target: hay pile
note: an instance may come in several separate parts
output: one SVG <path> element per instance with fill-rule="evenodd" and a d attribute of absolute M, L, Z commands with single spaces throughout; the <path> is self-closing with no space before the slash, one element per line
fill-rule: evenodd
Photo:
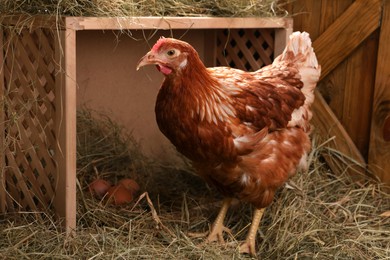
<path fill-rule="evenodd" d="M 45 0 L 24 1 L 26 0 L 2 0 L 0 7 L 0 13 L 7 14 L 17 14 L 21 13 L 33 15 L 38 14 L 76 16 L 94 16 L 98 17 L 103 16 L 196 16 L 213 16 L 242 17 L 259 16 L 264 17 L 286 15 L 286 13 L 282 6 L 285 0 L 261 0 L 257 1 L 251 0 L 216 0 L 212 1 L 204 0 L 168 0 L 162 1 L 140 0 L 66 0 L 59 1 Z"/>
<path fill-rule="evenodd" d="M 163 166 L 144 157 L 139 151 L 139 145 L 118 126 L 107 117 L 99 116 L 97 120 L 92 117 L 95 113 L 85 111 L 78 114 L 78 170 L 79 187 L 78 191 L 77 232 L 75 237 L 67 239 L 64 233 L 60 230 L 51 216 L 41 212 L 29 213 L 23 212 L 12 215 L 2 216 L 0 222 L 0 259 L 243 259 L 247 257 L 238 254 L 236 249 L 239 241 L 244 239 L 251 219 L 251 208 L 246 205 L 237 205 L 229 210 L 226 223 L 232 230 L 234 236 L 226 235 L 229 244 L 225 247 L 214 245 L 202 245 L 203 238 L 190 235 L 207 231 L 218 211 L 221 201 L 216 192 L 208 187 L 186 167 Z M 287 186 L 279 191 L 274 203 L 267 209 L 259 230 L 258 241 L 259 256 L 264 259 L 385 259 L 390 257 L 390 217 L 380 216 L 390 209 L 390 194 L 385 193 L 381 185 L 372 181 L 356 184 L 347 175 L 336 176 L 330 172 L 319 156 L 322 148 L 313 149 L 310 159 L 310 170 L 294 177 Z M 91 198 L 85 189 L 87 182 L 97 174 L 112 180 L 124 176 L 136 178 L 139 182 L 143 191 L 149 192 L 152 204 L 143 199 L 136 205 L 132 204 L 125 207 L 110 206 Z M 165 228 L 161 227 L 151 213 L 154 207 Z M 127 149 L 127 144 L 134 148 Z"/>

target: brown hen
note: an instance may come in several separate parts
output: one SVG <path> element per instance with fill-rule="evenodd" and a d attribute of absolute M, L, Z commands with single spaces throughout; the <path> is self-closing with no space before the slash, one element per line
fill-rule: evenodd
<path fill-rule="evenodd" d="M 313 92 L 320 75 L 320 67 L 311 46 L 311 41 L 307 33 L 296 32 L 292 34 L 285 50 L 272 64 L 254 72 L 247 72 L 233 68 L 223 67 L 206 68 L 195 49 L 188 43 L 170 38 L 161 38 L 145 56 L 139 61 L 137 69 L 145 65 L 154 64 L 165 77 L 157 98 L 155 110 L 158 125 L 163 134 L 174 144 L 179 151 L 191 160 L 199 175 L 210 184 L 215 186 L 226 198 L 209 235 L 206 241 L 216 241 L 223 242 L 224 218 L 233 197 L 249 203 L 256 208 L 251 226 L 245 242 L 240 246 L 240 251 L 255 255 L 255 238 L 264 209 L 272 202 L 276 190 L 284 184 L 296 171 L 307 167 L 306 157 L 311 146 L 309 138 L 311 113 L 310 107 L 314 100 Z"/>

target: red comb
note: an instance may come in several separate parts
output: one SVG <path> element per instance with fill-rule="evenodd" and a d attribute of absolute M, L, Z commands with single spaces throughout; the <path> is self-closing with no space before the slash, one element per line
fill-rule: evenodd
<path fill-rule="evenodd" d="M 158 51 L 161 46 L 165 41 L 165 37 L 162 36 L 155 44 L 152 48 L 153 51 Z"/>

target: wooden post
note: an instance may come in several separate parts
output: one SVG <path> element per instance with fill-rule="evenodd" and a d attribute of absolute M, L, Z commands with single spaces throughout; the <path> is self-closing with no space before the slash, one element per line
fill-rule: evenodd
<path fill-rule="evenodd" d="M 274 58 L 275 58 L 283 52 L 286 46 L 289 39 L 290 34 L 292 34 L 293 30 L 293 20 L 291 19 L 286 19 L 286 27 L 284 28 L 279 28 L 275 29 L 275 39 L 274 54 Z"/>
<path fill-rule="evenodd" d="M 390 61 L 390 50 L 389 46 L 390 38 L 390 0 L 384 0 L 383 5 L 381 27 L 380 33 L 378 54 L 376 75 L 371 126 L 371 131 L 368 162 L 370 170 L 374 172 L 380 179 L 390 185 Z"/>
<path fill-rule="evenodd" d="M 56 188 L 55 190 L 54 205 L 57 214 L 63 222 L 67 232 L 68 233 L 76 228 L 76 48 L 76 31 L 68 28 L 65 30 L 60 30 L 56 31 L 55 39 L 56 43 L 56 59 L 58 66 L 58 72 L 56 78 L 56 89 L 55 93 L 56 97 L 56 125 L 57 147 L 55 154 L 57 165 Z"/>
<path fill-rule="evenodd" d="M 5 115 L 4 106 L 5 96 L 4 98 L 5 90 L 4 73 L 5 59 L 3 54 L 4 52 L 3 30 L 0 27 L 0 212 L 5 212 L 6 208 L 6 201 L 5 178 L 5 171 L 6 167 L 5 162 L 5 126 L 4 128 L 5 120 Z"/>

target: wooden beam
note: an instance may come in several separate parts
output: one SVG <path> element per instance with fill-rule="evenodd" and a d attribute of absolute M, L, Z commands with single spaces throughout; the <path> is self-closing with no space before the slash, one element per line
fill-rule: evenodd
<path fill-rule="evenodd" d="M 321 79 L 327 75 L 339 64 L 374 31 L 380 26 L 381 4 L 381 0 L 371 0 L 369 7 L 366 0 L 357 0 L 322 34 L 317 38 L 313 45 L 315 51 L 322 68 Z"/>
<path fill-rule="evenodd" d="M 368 164 L 369 162 L 369 169 L 375 173 L 380 179 L 390 185 L 390 61 L 390 50 L 389 46 L 390 38 L 390 0 L 384 0 L 380 34 L 377 64 L 375 88 L 374 92 L 373 109 L 371 125 L 371 131 L 369 153 Z"/>
<path fill-rule="evenodd" d="M 336 138 L 326 144 L 327 146 L 339 152 L 343 155 L 351 159 L 349 162 L 351 165 L 356 163 L 365 168 L 365 161 L 360 152 L 357 148 L 348 134 L 345 129 L 330 108 L 320 93 L 316 90 L 315 101 L 312 107 L 314 115 L 312 119 L 312 123 L 315 127 L 314 131 L 318 133 L 325 141 L 330 138 L 335 137 Z M 341 169 L 339 165 L 335 163 L 334 159 L 326 156 L 325 158 L 328 164 L 334 172 L 340 172 L 346 169 Z M 360 171 L 355 168 L 350 168 L 354 171 Z"/>
<path fill-rule="evenodd" d="M 381 4 L 380 0 L 372 0 L 369 9 L 365 0 L 357 0 L 321 35 L 317 39 L 313 44 L 314 49 L 322 68 L 320 80 L 326 76 L 340 63 L 374 31 L 379 27 L 380 11 Z M 315 92 L 316 100 L 313 106 L 313 123 L 320 136 L 329 137 L 337 137 L 333 142 L 329 143 L 330 147 L 338 151 L 349 158 L 358 163 L 364 165 L 365 161 L 346 131 L 318 91 Z M 338 167 L 332 167 L 332 161 L 327 161 L 334 170 L 339 171 Z"/>
<path fill-rule="evenodd" d="M 249 17 L 245 18 L 209 17 L 67 17 L 66 25 L 75 30 L 119 30 L 142 29 L 157 29 L 161 30 L 180 29 L 223 29 L 228 28 L 232 29 L 251 28 L 284 28 L 291 24 L 292 18 L 273 18 Z"/>
<path fill-rule="evenodd" d="M 57 163 L 57 170 L 55 196 L 53 201 L 56 212 L 65 227 L 68 234 L 76 228 L 76 47 L 76 31 L 70 29 L 65 30 L 58 30 L 55 39 L 55 46 L 57 70 L 55 81 L 56 115 L 55 117 L 56 125 L 55 129 L 57 142 L 58 142 L 55 153 L 55 160 Z"/>

